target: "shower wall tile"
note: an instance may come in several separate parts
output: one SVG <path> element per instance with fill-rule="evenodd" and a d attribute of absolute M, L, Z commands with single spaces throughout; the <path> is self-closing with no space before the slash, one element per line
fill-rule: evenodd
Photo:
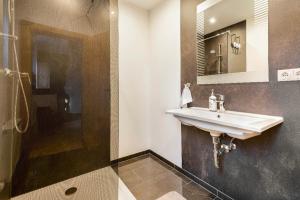
<path fill-rule="evenodd" d="M 110 46 L 109 41 L 109 32 L 107 31 L 93 36 L 86 40 L 86 47 L 84 59 L 83 80 L 83 94 L 82 99 L 83 103 L 82 124 L 84 139 L 88 146 L 95 146 L 100 145 L 101 147 L 108 148 L 110 144 L 109 140 L 110 136 L 109 132 L 110 130 L 110 78 L 110 63 L 109 50 Z"/>
<path fill-rule="evenodd" d="M 299 124 L 300 118 L 300 108 L 299 104 L 300 94 L 300 84 L 296 82 L 282 83 L 277 81 L 277 69 L 294 68 L 300 65 L 299 49 L 300 41 L 300 20 L 298 16 L 300 11 L 300 2 L 292 0 L 275 0 L 269 1 L 269 61 L 270 83 L 264 83 L 201 85 L 197 85 L 196 80 L 197 69 L 196 64 L 196 48 L 195 44 L 196 22 L 196 6 L 202 0 L 181 0 L 181 50 L 182 56 L 181 83 L 192 82 L 191 88 L 194 99 L 192 106 L 207 107 L 211 89 L 215 89 L 217 93 L 225 94 L 226 100 L 225 109 L 246 112 L 283 116 L 286 120 L 283 124 L 268 131 L 262 135 L 245 141 L 235 140 L 238 149 L 226 155 L 222 161 L 222 169 L 215 169 L 213 163 L 213 147 L 210 135 L 193 127 L 182 126 L 182 150 L 183 168 L 236 199 L 248 200 L 253 199 L 300 199 L 300 187 L 299 183 L 300 173 L 300 157 L 297 153 L 300 149 L 300 128 Z"/>

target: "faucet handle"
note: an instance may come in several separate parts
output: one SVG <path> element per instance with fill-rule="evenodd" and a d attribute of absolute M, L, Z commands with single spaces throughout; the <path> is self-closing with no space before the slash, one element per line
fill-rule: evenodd
<path fill-rule="evenodd" d="M 191 83 L 187 83 L 183 85 L 189 88 L 191 87 Z"/>
<path fill-rule="evenodd" d="M 225 100 L 225 96 L 223 95 L 219 95 L 220 99 L 220 100 L 224 101 Z"/>
<path fill-rule="evenodd" d="M 235 150 L 236 148 L 236 144 L 231 143 L 233 144 L 231 144 L 231 149 Z"/>
<path fill-rule="evenodd" d="M 220 101 L 224 101 L 225 100 L 225 96 L 221 94 L 216 94 L 219 98 Z"/>

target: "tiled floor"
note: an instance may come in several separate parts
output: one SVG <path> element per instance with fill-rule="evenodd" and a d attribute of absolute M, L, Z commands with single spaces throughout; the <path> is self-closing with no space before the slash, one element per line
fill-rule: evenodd
<path fill-rule="evenodd" d="M 129 189 L 138 200 L 154 200 L 162 196 L 167 193 L 172 191 L 176 191 L 188 200 L 209 200 L 216 199 L 216 197 L 208 192 L 202 187 L 191 180 L 187 177 L 182 174 L 151 155 L 148 155 L 140 157 L 120 163 L 118 167 L 118 173 L 120 177 Z"/>
<path fill-rule="evenodd" d="M 175 200 L 174 196 L 175 192 L 179 198 L 175 199 L 183 199 L 179 196 L 181 195 L 188 200 L 212 200 L 217 198 L 195 183 L 191 180 L 153 156 L 148 155 L 120 163 L 117 167 L 113 168 L 119 173 L 119 177 L 110 167 L 103 168 L 65 181 L 37 190 L 14 198 L 16 200 L 26 200 L 39 199 L 43 200 L 64 199 L 80 199 L 92 200 L 97 199 L 102 200 L 136 200 L 155 200 L 163 196 L 163 200 Z M 65 193 L 66 189 L 70 188 L 75 187 L 79 190 L 70 196 L 66 196 Z M 166 198 L 165 194 L 170 192 L 173 194 Z"/>
<path fill-rule="evenodd" d="M 33 158 L 26 160 L 26 162 L 18 164 L 17 169 L 14 176 L 13 183 L 12 192 L 13 196 L 19 195 L 28 192 L 45 187 L 58 182 L 86 173 L 108 166 L 110 162 L 106 152 L 104 152 L 101 147 L 95 147 L 90 149 L 84 148 L 61 153 Z"/>
<path fill-rule="evenodd" d="M 107 167 L 95 171 L 60 182 L 47 187 L 24 194 L 16 197 L 12 198 L 12 200 L 136 200 L 133 196 L 111 167 Z M 77 188 L 77 191 L 73 194 L 66 195 L 65 192 L 68 188 L 73 188 Z"/>

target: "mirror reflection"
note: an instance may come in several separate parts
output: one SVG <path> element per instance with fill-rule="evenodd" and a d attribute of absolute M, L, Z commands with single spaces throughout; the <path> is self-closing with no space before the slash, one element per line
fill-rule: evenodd
<path fill-rule="evenodd" d="M 268 4 L 267 0 L 206 0 L 197 6 L 197 70 L 198 76 L 219 75 L 223 74 L 249 72 L 254 71 L 265 71 L 268 66 Z"/>

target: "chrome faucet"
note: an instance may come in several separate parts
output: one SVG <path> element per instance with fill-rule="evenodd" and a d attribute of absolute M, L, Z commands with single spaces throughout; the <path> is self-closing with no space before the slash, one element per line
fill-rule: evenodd
<path fill-rule="evenodd" d="M 219 105 L 219 110 L 217 111 L 221 112 L 225 112 L 224 104 L 225 98 L 225 96 L 220 94 L 215 95 L 217 96 L 217 102 Z"/>

